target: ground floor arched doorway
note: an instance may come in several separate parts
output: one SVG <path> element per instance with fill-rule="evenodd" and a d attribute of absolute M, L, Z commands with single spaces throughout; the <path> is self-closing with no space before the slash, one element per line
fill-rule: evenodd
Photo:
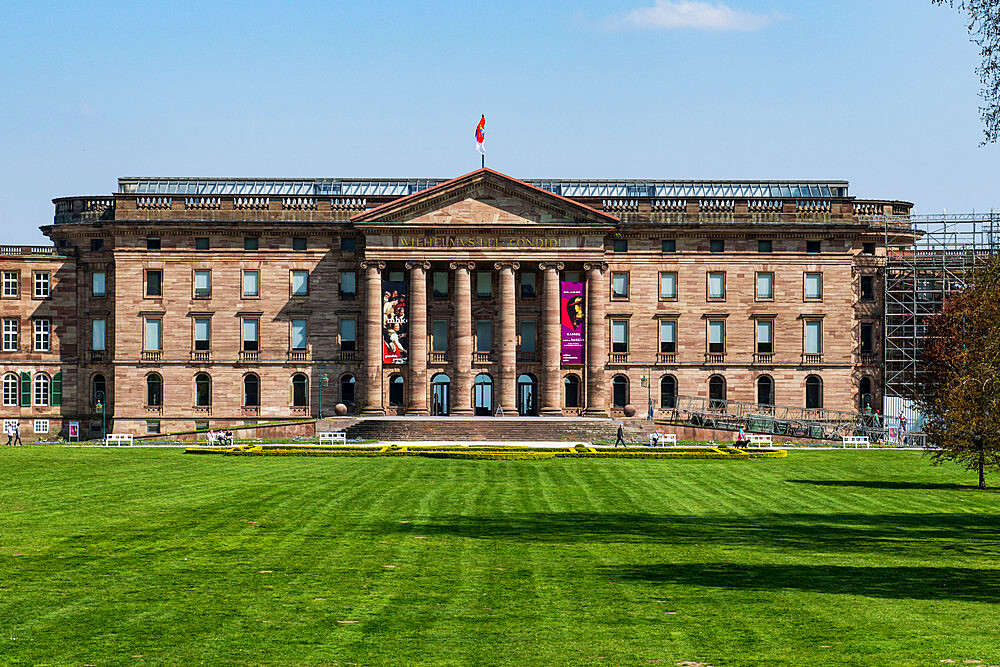
<path fill-rule="evenodd" d="M 476 416 L 489 416 L 492 414 L 493 402 L 493 381 L 491 377 L 485 373 L 481 373 L 475 377 L 474 392 L 474 407 Z"/>
<path fill-rule="evenodd" d="M 443 373 L 438 373 L 433 376 L 431 382 L 431 415 L 436 416 L 444 416 L 449 414 L 450 408 L 449 402 L 450 384 L 450 377 Z"/>
<path fill-rule="evenodd" d="M 522 374 L 518 376 L 517 386 L 518 392 L 518 401 L 517 408 L 520 415 L 536 416 L 538 414 L 537 403 L 537 381 L 534 376 L 527 374 Z"/>

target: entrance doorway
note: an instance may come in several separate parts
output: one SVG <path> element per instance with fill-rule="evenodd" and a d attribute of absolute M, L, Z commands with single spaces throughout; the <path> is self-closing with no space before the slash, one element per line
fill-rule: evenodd
<path fill-rule="evenodd" d="M 517 388 L 518 386 L 518 404 L 517 406 L 519 415 L 537 416 L 538 413 L 536 397 L 537 393 L 537 381 L 531 374 L 523 374 L 518 377 Z"/>
<path fill-rule="evenodd" d="M 431 385 L 432 389 L 431 414 L 434 416 L 444 416 L 448 415 L 450 410 L 449 401 L 450 378 L 446 374 L 440 373 L 433 376 Z"/>
<path fill-rule="evenodd" d="M 474 407 L 476 416 L 491 416 L 493 407 L 493 380 L 488 374 L 479 374 L 475 377 L 474 392 Z"/>

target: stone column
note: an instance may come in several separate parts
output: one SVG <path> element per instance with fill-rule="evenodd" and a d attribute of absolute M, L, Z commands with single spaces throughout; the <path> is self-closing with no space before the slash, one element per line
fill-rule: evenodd
<path fill-rule="evenodd" d="M 540 323 L 540 341 L 536 341 L 536 349 L 540 345 L 542 353 L 541 393 L 540 414 L 554 416 L 561 415 L 560 371 L 561 365 L 561 318 L 560 295 L 560 271 L 564 268 L 564 264 L 560 262 L 539 263 L 539 268 L 544 272 L 543 287 L 542 321 Z"/>
<path fill-rule="evenodd" d="M 607 359 L 605 340 L 607 325 L 605 321 L 607 290 L 603 276 L 608 267 L 607 263 L 586 263 L 583 269 L 588 273 L 587 288 L 587 297 L 588 309 L 586 314 L 587 320 L 587 406 L 584 412 L 585 416 L 608 417 L 608 398 L 609 390 L 605 382 L 605 366 Z"/>
<path fill-rule="evenodd" d="M 361 414 L 369 416 L 385 414 L 382 391 L 382 358 L 383 346 L 382 331 L 383 325 L 381 272 L 385 267 L 385 263 L 380 261 L 362 261 L 361 266 L 366 272 L 365 329 L 365 377 L 364 402 Z"/>
<path fill-rule="evenodd" d="M 409 324 L 408 328 L 409 334 L 407 344 L 409 368 L 406 407 L 406 414 L 415 415 L 429 415 L 427 399 L 428 390 L 427 375 L 427 282 L 426 273 L 430 266 L 429 261 L 408 262 L 404 265 L 410 272 L 408 314 Z"/>
<path fill-rule="evenodd" d="M 472 321 L 471 272 L 475 266 L 474 262 L 464 261 L 462 262 L 453 262 L 449 265 L 455 272 L 455 289 L 453 327 L 453 364 L 455 371 L 455 379 L 450 398 L 452 414 L 467 416 L 473 414 L 472 401 L 472 387 L 473 383 L 472 366 Z"/>
<path fill-rule="evenodd" d="M 514 273 L 521 265 L 517 262 L 496 262 L 494 266 L 500 273 L 500 339 L 499 380 L 499 403 L 505 415 L 517 416 L 517 364 L 516 297 Z"/>

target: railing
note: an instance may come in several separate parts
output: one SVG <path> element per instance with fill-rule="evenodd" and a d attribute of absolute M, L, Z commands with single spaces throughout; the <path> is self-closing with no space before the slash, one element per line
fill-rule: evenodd
<path fill-rule="evenodd" d="M 145 362 L 160 362 L 162 355 L 162 351 L 140 351 L 140 361 Z"/>
<path fill-rule="evenodd" d="M 317 208 L 316 198 L 312 197 L 282 197 L 282 210 L 300 210 L 315 211 Z"/>
<path fill-rule="evenodd" d="M 473 352 L 473 363 L 482 364 L 493 363 L 493 357 L 492 352 Z"/>
<path fill-rule="evenodd" d="M 148 405 L 144 406 L 144 410 L 147 415 L 162 415 L 163 411 L 163 406 L 152 406 Z"/>
<path fill-rule="evenodd" d="M 782 201 L 778 199 L 750 199 L 747 201 L 748 209 L 748 213 L 753 214 L 780 214 L 782 211 Z"/>
<path fill-rule="evenodd" d="M 91 362 L 101 362 L 105 361 L 106 355 L 106 351 L 100 350 L 91 350 L 89 356 Z"/>
<path fill-rule="evenodd" d="M 5 256 L 43 255 L 55 255 L 55 248 L 51 246 L 42 247 L 34 246 L 16 246 L 4 245 L 0 247 L 0 255 Z"/>
<path fill-rule="evenodd" d="M 241 350 L 239 353 L 239 361 L 244 363 L 253 362 L 257 362 L 259 359 L 259 351 L 251 351 Z"/>
<path fill-rule="evenodd" d="M 309 408 L 306 406 L 291 406 L 289 409 L 291 414 L 295 416 L 309 416 Z"/>
<path fill-rule="evenodd" d="M 676 353 L 669 353 L 657 352 L 656 363 L 659 364 L 676 364 Z"/>
<path fill-rule="evenodd" d="M 236 210 L 265 210 L 269 208 L 270 201 L 269 197 L 236 197 L 233 201 L 233 208 Z"/>
<path fill-rule="evenodd" d="M 288 352 L 288 361 L 308 361 L 309 356 L 309 352 L 306 350 L 292 350 Z"/>
<path fill-rule="evenodd" d="M 862 365 L 876 365 L 879 363 L 878 356 L 876 353 L 861 353 L 860 357 Z"/>
<path fill-rule="evenodd" d="M 359 352 L 355 350 L 351 351 L 347 350 L 343 350 L 338 353 L 338 360 L 342 362 L 354 362 L 359 361 Z"/>
<path fill-rule="evenodd" d="M 219 197 L 186 197 L 184 201 L 185 210 L 220 210 L 220 201 Z"/>
<path fill-rule="evenodd" d="M 537 353 L 533 352 L 519 352 L 517 356 L 517 361 L 520 363 L 536 363 L 539 361 Z"/>
<path fill-rule="evenodd" d="M 616 199 L 612 200 L 602 200 L 602 210 L 604 211 L 617 213 L 638 211 L 638 200 L 634 199 Z"/>
<path fill-rule="evenodd" d="M 193 412 L 197 415 L 211 415 L 212 411 L 211 406 L 193 406 Z"/>
<path fill-rule="evenodd" d="M 191 361 L 198 362 L 206 362 L 210 361 L 211 355 L 211 351 L 192 351 L 190 355 Z"/>
<path fill-rule="evenodd" d="M 704 199 L 699 201 L 699 210 L 703 213 L 733 213 L 735 209 L 734 199 Z"/>
<path fill-rule="evenodd" d="M 331 211 L 362 211 L 366 210 L 367 204 L 366 199 L 362 198 L 333 198 L 331 201 Z"/>
<path fill-rule="evenodd" d="M 802 361 L 803 365 L 815 365 L 822 364 L 823 360 L 823 355 L 814 353 L 806 353 L 802 355 Z"/>
<path fill-rule="evenodd" d="M 753 363 L 759 365 L 769 365 L 773 364 L 773 353 L 754 353 L 753 358 Z"/>
<path fill-rule="evenodd" d="M 430 363 L 447 363 L 448 359 L 448 355 L 447 352 L 438 352 L 432 351 L 428 353 L 428 359 Z"/>
<path fill-rule="evenodd" d="M 608 354 L 608 364 L 628 364 L 629 353 L 617 353 L 613 352 Z"/>
<path fill-rule="evenodd" d="M 136 208 L 140 210 L 166 210 L 171 208 L 172 204 L 172 197 L 146 196 L 136 198 Z"/>
<path fill-rule="evenodd" d="M 247 417 L 252 417 L 259 416 L 260 412 L 259 406 L 241 406 L 241 412 L 242 416 Z"/>
<path fill-rule="evenodd" d="M 687 201 L 683 199 L 654 199 L 651 203 L 651 211 L 658 213 L 686 213 Z"/>
<path fill-rule="evenodd" d="M 796 200 L 796 214 L 803 215 L 828 214 L 831 210 L 831 200 Z"/>
<path fill-rule="evenodd" d="M 725 363 L 725 353 L 705 353 L 705 364 L 721 364 Z"/>

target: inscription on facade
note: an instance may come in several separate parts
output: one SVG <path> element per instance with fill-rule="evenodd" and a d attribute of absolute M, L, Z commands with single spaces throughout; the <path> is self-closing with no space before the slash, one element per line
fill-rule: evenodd
<path fill-rule="evenodd" d="M 396 248 L 510 248 L 527 249 L 576 248 L 581 247 L 580 239 L 576 237 L 553 237 L 531 236 L 499 237 L 468 235 L 440 235 L 430 236 L 402 235 L 394 238 Z"/>

